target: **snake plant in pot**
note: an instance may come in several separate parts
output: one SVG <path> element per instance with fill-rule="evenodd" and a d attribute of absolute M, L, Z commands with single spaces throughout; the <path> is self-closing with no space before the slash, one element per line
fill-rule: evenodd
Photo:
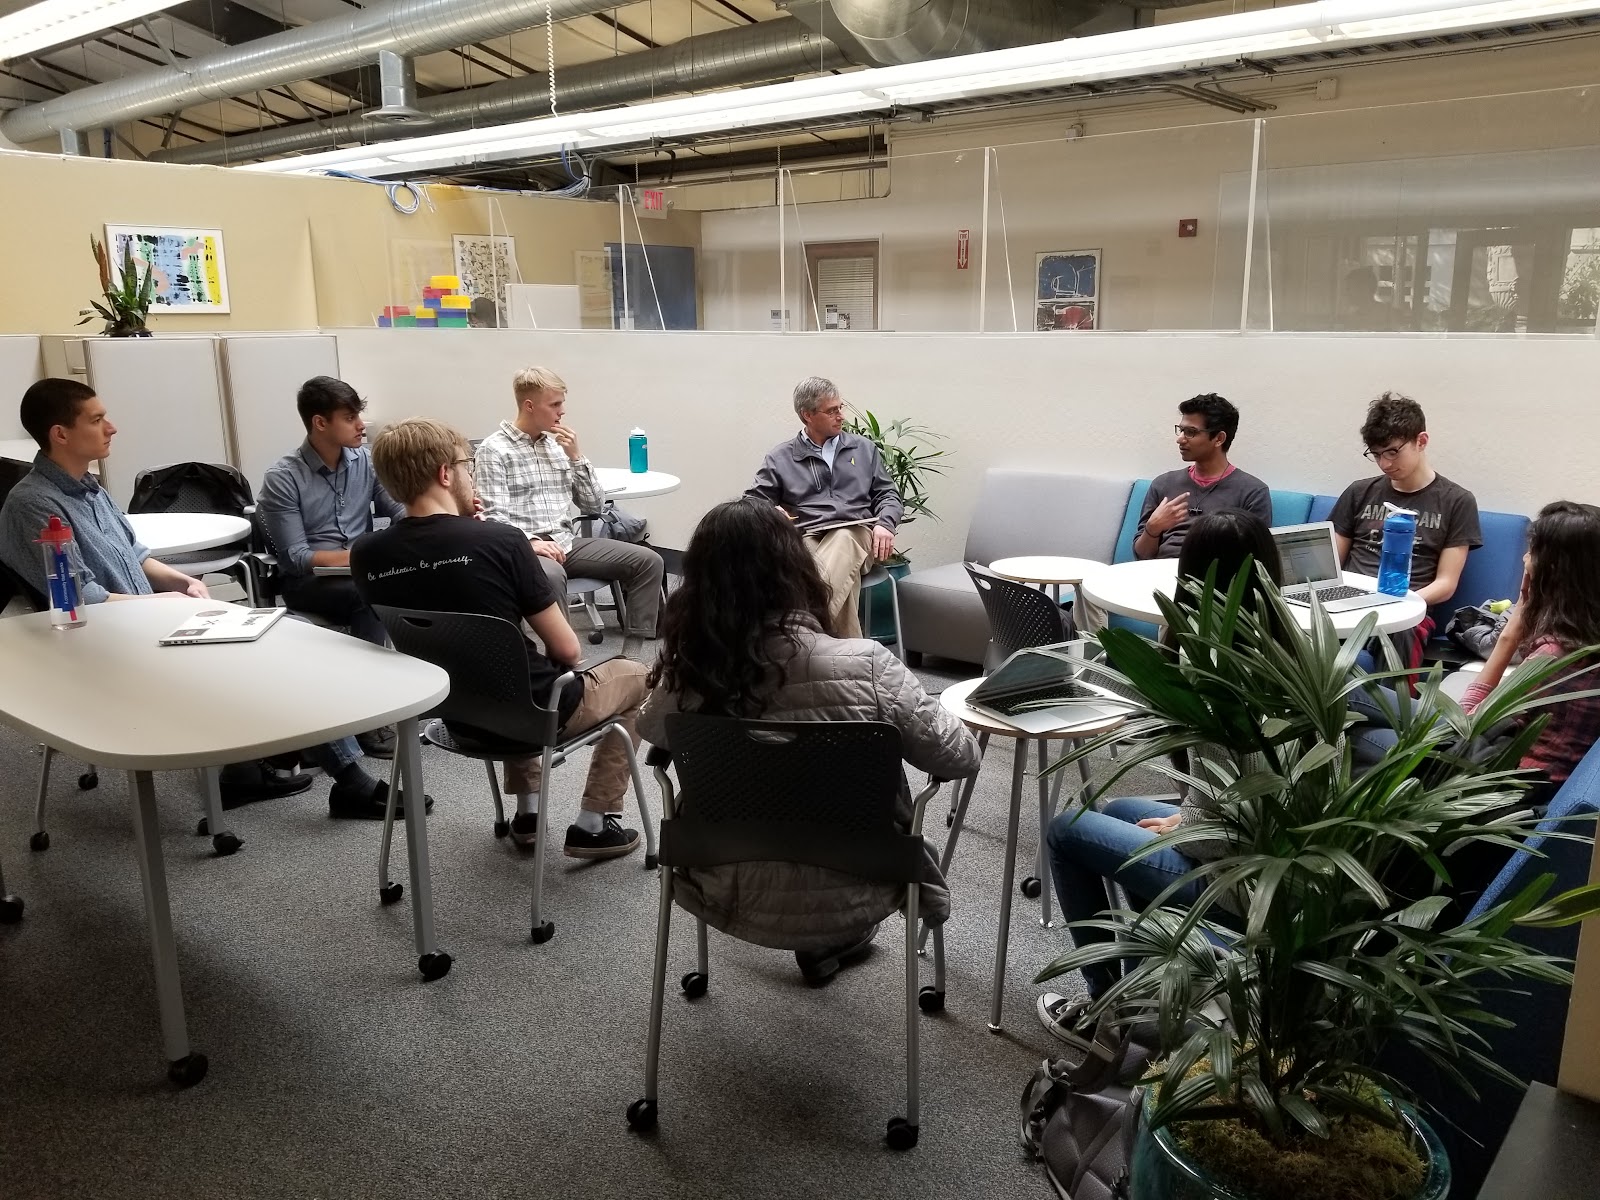
<path fill-rule="evenodd" d="M 1477 1028 L 1506 1022 L 1484 1010 L 1486 997 L 1525 980 L 1570 981 L 1566 965 L 1515 940 L 1514 925 L 1565 924 L 1600 910 L 1593 887 L 1552 896 L 1549 874 L 1469 920 L 1457 890 L 1474 853 L 1498 862 L 1538 823 L 1523 798 L 1530 780 L 1517 766 L 1544 723 L 1553 683 L 1594 662 L 1581 655 L 1525 662 L 1470 715 L 1441 690 L 1441 673 L 1426 676 L 1415 694 L 1384 701 L 1397 739 L 1368 770 L 1351 760 L 1351 692 L 1404 674 L 1391 656 L 1388 670 L 1365 676 L 1354 662 L 1377 616 L 1342 645 L 1319 604 L 1306 632 L 1271 583 L 1245 569 L 1224 595 L 1204 581 L 1183 581 L 1179 600 L 1161 603 L 1170 640 L 1162 647 L 1121 629 L 1100 634 L 1107 661 L 1085 666 L 1137 700 L 1126 726 L 1064 755 L 1056 770 L 1119 740 L 1125 749 L 1106 780 L 1084 788 L 1078 802 L 1096 800 L 1136 766 L 1156 769 L 1183 786 L 1205 814 L 1140 849 L 1172 848 L 1190 855 L 1195 867 L 1139 912 L 1118 910 L 1087 924 L 1114 936 L 1062 954 L 1038 975 L 1040 982 L 1092 964 L 1121 964 L 1121 973 L 1090 1010 L 1121 1022 L 1154 1024 L 1162 1047 L 1143 1096 L 1143 1124 L 1130 1171 L 1134 1200 L 1247 1197 L 1251 1200 L 1440 1199 L 1448 1192 L 1449 1164 L 1423 1118 L 1405 1102 L 1407 1088 L 1380 1068 L 1386 1045 L 1404 1043 L 1470 1092 L 1474 1070 L 1518 1083 L 1482 1050 Z M 1172 898 L 1189 883 L 1199 894 L 1186 908 Z"/>
<path fill-rule="evenodd" d="M 151 337 L 147 324 L 154 292 L 155 274 L 153 266 L 147 264 L 142 275 L 139 269 L 140 262 L 133 253 L 131 240 L 125 241 L 119 278 L 113 281 L 108 245 L 100 242 L 91 235 L 91 248 L 96 261 L 103 302 L 91 301 L 90 307 L 80 311 L 80 325 L 92 321 L 97 316 L 104 320 L 102 335 L 114 337 Z"/>

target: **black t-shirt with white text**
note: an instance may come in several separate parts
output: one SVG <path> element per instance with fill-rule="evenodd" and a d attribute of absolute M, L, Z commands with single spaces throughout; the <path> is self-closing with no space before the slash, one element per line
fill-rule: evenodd
<path fill-rule="evenodd" d="M 1472 493 L 1437 473 L 1431 483 L 1415 492 L 1397 492 L 1386 475 L 1357 481 L 1343 490 L 1329 517 L 1337 533 L 1353 542 L 1344 569 L 1375 577 L 1379 573 L 1384 523 L 1389 511 L 1386 503 L 1417 513 L 1417 528 L 1412 556 L 1410 583 L 1413 591 L 1429 585 L 1435 578 L 1442 550 L 1463 545 L 1469 549 L 1482 545 L 1477 503 Z"/>

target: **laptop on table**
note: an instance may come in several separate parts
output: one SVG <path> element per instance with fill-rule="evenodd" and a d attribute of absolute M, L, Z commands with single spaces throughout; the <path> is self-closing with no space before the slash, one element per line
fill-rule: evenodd
<path fill-rule="evenodd" d="M 1282 597 L 1290 603 L 1309 607 L 1313 593 L 1317 596 L 1326 610 L 1334 613 L 1363 609 L 1397 602 L 1404 598 L 1383 593 L 1371 588 L 1348 584 L 1342 576 L 1332 522 L 1320 522 L 1272 528 L 1271 533 L 1278 550 L 1282 567 Z"/>
<path fill-rule="evenodd" d="M 1089 682 L 1084 677 L 1082 658 L 1068 653 L 1071 642 L 1017 650 L 966 696 L 968 706 L 1032 734 L 1044 734 L 1082 725 L 1098 724 L 1130 712 L 1130 704 L 1109 687 Z M 1049 707 L 1033 707 L 1048 702 Z"/>

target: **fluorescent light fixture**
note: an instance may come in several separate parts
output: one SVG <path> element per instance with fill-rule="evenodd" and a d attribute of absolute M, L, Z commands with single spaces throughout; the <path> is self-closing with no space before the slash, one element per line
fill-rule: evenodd
<path fill-rule="evenodd" d="M 0 63 L 65 43 L 76 41 L 103 30 L 127 24 L 175 5 L 180 0 L 42 0 L 0 19 Z"/>
<path fill-rule="evenodd" d="M 371 159 L 375 151 L 397 164 L 438 166 L 480 162 L 568 146 L 616 145 L 658 137 L 752 128 L 978 96 L 1230 64 L 1242 59 L 1337 48 L 1600 13 L 1600 0 L 1482 0 L 1476 3 L 1449 3 L 1442 0 L 1320 0 L 1308 3 L 1165 24 L 1140 29 L 737 90 L 707 93 L 592 112 L 541 118 L 489 128 L 420 137 L 256 164 L 239 169 L 281 173 L 311 173 Z"/>

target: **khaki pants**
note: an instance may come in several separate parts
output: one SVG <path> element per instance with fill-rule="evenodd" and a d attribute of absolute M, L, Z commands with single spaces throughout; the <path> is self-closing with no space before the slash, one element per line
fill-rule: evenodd
<path fill-rule="evenodd" d="M 828 531 L 805 539 L 830 593 L 829 608 L 830 633 L 837 638 L 861 638 L 862 634 L 859 616 L 860 581 L 872 560 L 870 527 L 853 526 Z"/>
<path fill-rule="evenodd" d="M 637 712 L 647 694 L 646 680 L 647 668 L 639 662 L 616 658 L 582 674 L 584 689 L 581 702 L 559 731 L 563 739 L 579 735 L 613 717 L 619 717 L 636 750 L 640 740 L 636 732 Z M 594 745 L 581 805 L 584 810 L 599 813 L 620 813 L 630 777 L 627 755 L 616 734 L 610 734 Z M 542 766 L 540 756 L 505 761 L 504 784 L 507 793 L 522 794 L 540 791 Z"/>

